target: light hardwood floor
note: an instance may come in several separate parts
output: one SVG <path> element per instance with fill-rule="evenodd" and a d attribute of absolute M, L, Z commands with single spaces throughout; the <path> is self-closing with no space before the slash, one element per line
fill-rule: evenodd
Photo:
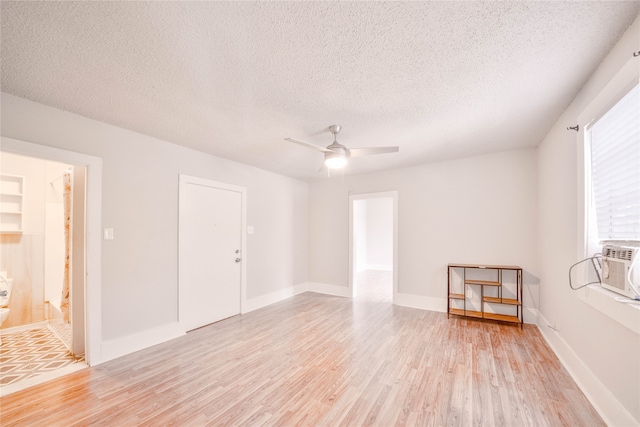
<path fill-rule="evenodd" d="M 524 331 L 516 326 L 458 318 L 447 319 L 447 314 L 393 306 L 372 288 L 354 300 L 311 293 L 302 294 L 288 300 L 190 332 L 185 337 L 132 354 L 5 397 L 0 400 L 0 422 L 1 426 L 26 425 L 52 426 L 95 425 L 108 426 L 293 425 L 401 425 L 572 426 L 605 425 L 546 344 L 535 326 L 525 324 Z"/>

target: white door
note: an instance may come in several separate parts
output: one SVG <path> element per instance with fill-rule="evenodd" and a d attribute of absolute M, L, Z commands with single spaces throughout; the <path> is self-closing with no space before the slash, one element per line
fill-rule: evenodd
<path fill-rule="evenodd" d="M 181 176 L 180 192 L 179 249 L 179 266 L 180 272 L 179 289 L 179 321 L 187 331 L 236 315 L 240 313 L 242 244 L 242 190 L 236 191 L 230 186 L 196 178 Z"/>

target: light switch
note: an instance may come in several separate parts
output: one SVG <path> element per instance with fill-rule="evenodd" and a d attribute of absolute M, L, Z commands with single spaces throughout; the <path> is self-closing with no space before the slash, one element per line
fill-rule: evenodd
<path fill-rule="evenodd" d="M 252 235 L 254 234 L 254 226 L 247 226 L 247 234 Z"/>
<path fill-rule="evenodd" d="M 114 238 L 114 230 L 111 228 L 104 228 L 103 236 L 104 240 L 113 240 Z"/>

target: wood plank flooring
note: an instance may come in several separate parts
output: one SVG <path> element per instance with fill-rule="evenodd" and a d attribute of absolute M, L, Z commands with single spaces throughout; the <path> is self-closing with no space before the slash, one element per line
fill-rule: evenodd
<path fill-rule="evenodd" d="M 605 425 L 549 348 L 535 326 L 525 325 L 524 330 L 512 325 L 456 318 L 447 319 L 447 314 L 394 306 L 375 298 L 348 299 L 306 292 L 285 301 L 190 332 L 187 336 L 0 398 L 0 425 L 5 426 L 25 425 L 56 426 L 154 426 L 355 425 L 388 426 L 396 425 L 577 426 Z"/>

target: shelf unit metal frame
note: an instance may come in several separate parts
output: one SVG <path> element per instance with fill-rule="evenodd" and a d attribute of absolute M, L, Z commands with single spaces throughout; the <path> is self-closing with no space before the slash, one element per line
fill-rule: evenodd
<path fill-rule="evenodd" d="M 522 304 L 523 298 L 522 268 L 518 266 L 494 265 L 458 264 L 448 264 L 447 274 L 448 286 L 447 311 L 448 319 L 451 314 L 473 318 L 477 318 L 501 321 L 513 323 L 519 323 L 521 328 L 523 328 L 523 308 Z M 517 299 L 507 298 L 503 298 L 503 287 L 502 274 L 503 270 L 516 271 L 516 295 Z M 466 289 L 468 285 L 476 285 L 480 286 L 480 311 L 467 310 L 467 306 Z M 498 277 L 498 281 L 491 281 L 471 279 L 466 279 L 467 269 L 497 270 Z M 484 308 L 487 303 L 508 305 L 516 307 L 516 316 L 504 315 L 493 313 L 487 313 Z M 451 273 L 454 268 L 462 269 L 462 274 L 463 294 L 452 293 L 452 275 Z M 484 286 L 495 286 L 498 290 L 498 297 L 484 297 Z M 463 300 L 463 308 L 462 310 L 451 307 L 451 300 Z"/>

